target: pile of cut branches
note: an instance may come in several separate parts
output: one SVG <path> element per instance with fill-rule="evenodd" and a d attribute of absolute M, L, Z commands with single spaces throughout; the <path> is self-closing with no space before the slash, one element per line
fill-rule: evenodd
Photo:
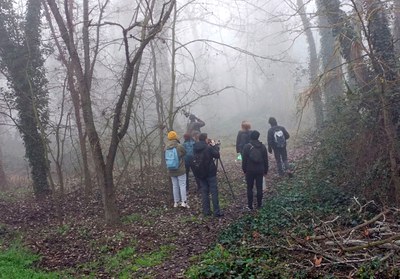
<path fill-rule="evenodd" d="M 288 240 L 289 245 L 282 248 L 290 251 L 294 251 L 311 256 L 305 258 L 297 265 L 301 265 L 306 269 L 327 269 L 331 270 L 335 267 L 340 267 L 349 271 L 349 276 L 358 275 L 363 266 L 367 266 L 374 263 L 378 266 L 382 266 L 386 263 L 392 271 L 399 270 L 400 266 L 400 226 L 399 217 L 400 209 L 396 208 L 389 208 L 355 226 L 348 228 L 339 228 L 339 224 L 340 215 L 331 220 L 322 222 L 314 226 L 314 234 L 303 238 L 299 238 L 293 235 L 290 236 L 291 241 Z M 384 269 L 388 272 L 387 268 Z"/>

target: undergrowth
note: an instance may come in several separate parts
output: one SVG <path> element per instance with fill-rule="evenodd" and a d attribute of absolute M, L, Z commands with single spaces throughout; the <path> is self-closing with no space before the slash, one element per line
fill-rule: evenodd
<path fill-rule="evenodd" d="M 15 279 L 32 278 L 42 279 L 49 278 L 61 278 L 60 274 L 54 273 L 48 273 L 37 270 L 34 267 L 35 262 L 39 260 L 39 256 L 32 253 L 27 249 L 22 246 L 19 242 L 15 242 L 10 246 L 3 246 L 0 242 L 0 278 L 8 278 L 6 279 L 15 278 Z"/>
<path fill-rule="evenodd" d="M 313 221 L 317 223 L 320 218 L 331 215 L 347 213 L 351 199 L 327 182 L 321 181 L 317 183 L 312 174 L 308 173 L 299 174 L 294 178 L 283 181 L 278 185 L 278 193 L 274 196 L 265 201 L 264 205 L 260 211 L 247 215 L 221 233 L 215 247 L 200 257 L 193 260 L 193 265 L 186 271 L 186 276 L 190 278 L 307 278 L 308 274 L 301 268 L 291 265 L 291 257 L 298 256 L 284 249 L 293 238 L 304 238 L 313 235 Z"/>
<path fill-rule="evenodd" d="M 319 269 L 313 267 L 312 253 L 296 250 L 292 244 L 299 240 L 304 242 L 316 233 L 314 229 L 327 220 L 332 220 L 337 227 L 349 227 L 358 225 L 378 212 L 387 191 L 389 180 L 387 161 L 381 149 L 373 147 L 371 140 L 364 140 L 368 137 L 374 139 L 375 133 L 368 130 L 374 127 L 362 126 L 363 118 L 357 123 L 351 120 L 354 115 L 347 113 L 339 114 L 341 118 L 318 134 L 314 134 L 312 144 L 317 145 L 312 155 L 305 158 L 299 163 L 294 177 L 282 180 L 275 185 L 277 194 L 272 197 L 265 198 L 263 209 L 243 217 L 220 234 L 216 244 L 211 250 L 192 260 L 192 264 L 185 274 L 188 278 L 336 278 L 349 273 L 348 267 L 333 264 Z M 374 278 L 378 274 L 396 274 L 400 271 L 393 269 L 383 270 L 383 266 L 378 268 L 376 262 L 370 261 L 359 267 L 356 275 L 360 278 Z M 359 205 L 372 197 L 377 198 L 378 203 L 371 203 L 361 214 Z M 374 187 L 378 180 L 381 188 Z"/>

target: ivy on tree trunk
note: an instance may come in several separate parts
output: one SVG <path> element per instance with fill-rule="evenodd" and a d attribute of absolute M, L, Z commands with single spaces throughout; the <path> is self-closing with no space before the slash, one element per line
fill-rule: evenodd
<path fill-rule="evenodd" d="M 0 2 L 0 65 L 8 80 L 9 84 L 13 91 L 10 97 L 13 106 L 18 112 L 19 119 L 16 121 L 24 142 L 26 153 L 31 169 L 33 184 L 33 188 L 36 196 L 40 197 L 49 193 L 50 189 L 48 181 L 48 162 L 46 154 L 46 146 L 44 136 L 44 132 L 48 119 L 48 94 L 42 55 L 40 47 L 41 41 L 40 15 L 41 7 L 41 0 L 28 0 L 25 20 L 21 20 L 15 13 L 12 1 L 7 0 Z"/>

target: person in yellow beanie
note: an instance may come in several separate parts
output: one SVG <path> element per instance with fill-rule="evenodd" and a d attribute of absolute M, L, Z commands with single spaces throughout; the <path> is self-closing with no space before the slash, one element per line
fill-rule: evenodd
<path fill-rule="evenodd" d="M 180 144 L 177 133 L 174 131 L 170 131 L 167 136 L 168 142 L 167 140 L 165 151 L 165 158 L 166 164 L 169 174 L 171 178 L 173 188 L 174 208 L 179 206 L 186 208 L 190 208 L 187 202 L 186 181 L 186 172 L 184 158 L 186 151 L 183 145 Z"/>

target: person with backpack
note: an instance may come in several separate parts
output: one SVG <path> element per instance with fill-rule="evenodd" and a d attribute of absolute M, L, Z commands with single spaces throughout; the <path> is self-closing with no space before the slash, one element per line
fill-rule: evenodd
<path fill-rule="evenodd" d="M 190 122 L 187 126 L 187 133 L 190 134 L 193 139 L 197 141 L 199 136 L 201 132 L 200 128 L 205 126 L 205 122 L 200 119 L 193 114 L 190 114 L 189 117 Z"/>
<path fill-rule="evenodd" d="M 257 208 L 261 208 L 262 204 L 263 192 L 263 178 L 268 172 L 268 155 L 267 150 L 264 144 L 258 140 L 260 135 L 260 134 L 257 130 L 253 130 L 250 135 L 250 142 L 244 146 L 243 150 L 242 165 L 242 169 L 245 174 L 246 181 L 247 187 L 247 191 L 248 209 L 251 210 L 253 209 L 253 195 L 254 181 L 256 185 L 257 195 Z"/>
<path fill-rule="evenodd" d="M 197 178 L 199 182 L 201 187 L 202 201 L 202 211 L 204 216 L 211 216 L 210 199 L 210 193 L 213 206 L 214 216 L 217 217 L 222 217 L 223 215 L 221 212 L 219 205 L 218 191 L 217 178 L 217 168 L 215 163 L 213 159 L 220 159 L 219 146 L 213 141 L 208 142 L 207 134 L 202 132 L 199 136 L 199 141 L 195 143 L 193 147 L 194 153 L 193 159 L 190 165 L 195 177 Z"/>
<path fill-rule="evenodd" d="M 185 162 L 186 176 L 186 191 L 190 190 L 189 189 L 189 178 L 190 166 L 190 162 L 193 158 L 193 146 L 195 143 L 195 142 L 191 136 L 190 134 L 186 133 L 184 135 L 184 141 L 183 145 L 185 149 L 186 153 L 184 158 Z"/>
<path fill-rule="evenodd" d="M 187 202 L 186 181 L 186 177 L 185 168 L 184 157 L 186 153 L 185 148 L 179 142 L 177 133 L 174 131 L 170 131 L 167 136 L 168 140 L 166 144 L 165 153 L 165 160 L 169 175 L 171 178 L 173 189 L 174 206 L 175 208 L 179 206 L 186 208 L 190 208 Z"/>
<path fill-rule="evenodd" d="M 244 120 L 241 124 L 241 130 L 238 132 L 236 142 L 236 151 L 238 155 L 237 157 L 239 161 L 242 159 L 242 150 L 243 148 L 249 141 L 250 140 L 251 126 L 250 122 Z"/>
<path fill-rule="evenodd" d="M 287 154 L 286 143 L 290 136 L 286 129 L 282 126 L 279 126 L 275 118 L 271 116 L 268 121 L 271 127 L 268 131 L 267 139 L 268 143 L 268 152 L 272 154 L 272 150 L 274 152 L 274 156 L 277 164 L 278 174 L 283 177 L 284 174 L 284 170 L 289 171 L 289 166 Z"/>

